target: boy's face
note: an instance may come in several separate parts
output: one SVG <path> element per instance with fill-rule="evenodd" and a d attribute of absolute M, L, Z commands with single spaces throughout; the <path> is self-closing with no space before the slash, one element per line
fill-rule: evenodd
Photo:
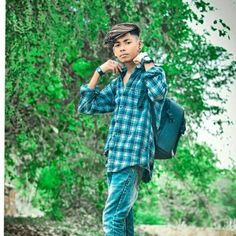
<path fill-rule="evenodd" d="M 113 48 L 113 52 L 120 62 L 125 63 L 133 61 L 133 59 L 139 54 L 142 44 L 141 46 L 141 41 L 138 36 L 134 35 L 132 35 L 129 33 L 128 33 L 123 36 L 117 39 L 114 44 Z"/>

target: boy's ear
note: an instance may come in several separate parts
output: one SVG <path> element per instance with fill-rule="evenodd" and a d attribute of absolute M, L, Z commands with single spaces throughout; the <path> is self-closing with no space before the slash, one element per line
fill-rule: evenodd
<path fill-rule="evenodd" d="M 143 46 L 143 44 L 141 40 L 139 40 L 139 48 L 140 52 Z"/>
<path fill-rule="evenodd" d="M 115 53 L 114 47 L 112 47 L 112 50 L 115 57 L 117 57 L 117 55 Z"/>

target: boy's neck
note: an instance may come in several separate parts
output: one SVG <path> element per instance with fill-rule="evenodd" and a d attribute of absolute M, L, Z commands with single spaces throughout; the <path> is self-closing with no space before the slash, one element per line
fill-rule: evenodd
<path fill-rule="evenodd" d="M 136 66 L 136 65 L 133 61 L 131 62 L 124 63 L 127 69 L 127 73 L 129 73 L 129 74 L 133 72 L 133 71 Z"/>

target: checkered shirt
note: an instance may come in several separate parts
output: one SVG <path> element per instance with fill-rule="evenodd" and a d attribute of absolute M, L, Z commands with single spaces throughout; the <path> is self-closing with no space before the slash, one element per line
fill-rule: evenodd
<path fill-rule="evenodd" d="M 79 113 L 90 114 L 112 112 L 112 117 L 106 142 L 104 149 L 104 154 L 107 159 L 106 165 L 107 169 L 107 172 L 116 172 L 127 167 L 138 165 L 150 171 L 150 166 L 153 162 L 155 149 L 154 143 L 152 123 L 150 111 L 150 105 L 148 97 L 155 103 L 156 122 L 157 130 L 160 124 L 160 117 L 167 91 L 167 85 L 164 70 L 156 65 L 146 71 L 145 71 L 144 67 L 136 66 L 125 86 L 123 83 L 123 78 L 127 70 L 125 68 L 116 79 L 111 80 L 103 89 L 100 89 L 98 85 L 93 89 L 89 88 L 87 84 L 83 84 L 80 88 L 80 99 L 78 109 Z"/>

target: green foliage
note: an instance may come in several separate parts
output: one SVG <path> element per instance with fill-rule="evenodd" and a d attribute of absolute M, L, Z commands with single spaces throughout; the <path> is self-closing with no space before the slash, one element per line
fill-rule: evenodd
<path fill-rule="evenodd" d="M 202 14 L 199 16 L 191 10 L 188 4 L 183 1 L 150 0 L 146 1 L 101 1 L 75 1 L 61 0 L 53 1 L 11 0 L 6 3 L 6 100 L 5 118 L 6 133 L 5 152 L 6 164 L 5 173 L 7 181 L 17 182 L 19 189 L 27 191 L 27 186 L 32 185 L 35 189 L 34 204 L 53 218 L 61 220 L 68 209 L 73 209 L 82 205 L 85 200 L 101 211 L 106 196 L 105 159 L 102 155 L 103 146 L 107 135 L 110 115 L 96 116 L 77 115 L 80 85 L 89 81 L 90 77 L 97 65 L 112 57 L 112 52 L 102 47 L 105 33 L 113 24 L 126 21 L 137 22 L 141 26 L 144 50 L 149 52 L 165 70 L 169 86 L 169 96 L 176 98 L 185 107 L 189 130 L 186 140 L 179 149 L 178 159 L 158 165 L 158 178 L 168 173 L 169 178 L 174 178 L 180 183 L 190 184 L 190 188 L 196 192 L 201 191 L 207 199 L 214 199 L 215 191 L 210 189 L 220 171 L 214 167 L 217 161 L 209 148 L 192 142 L 194 130 L 191 126 L 200 125 L 205 114 L 215 115 L 223 113 L 222 105 L 212 106 L 207 100 L 226 101 L 217 90 L 210 93 L 205 89 L 209 87 L 218 88 L 226 87 L 235 79 L 236 63 L 231 61 L 230 55 L 222 48 L 212 46 L 207 43 L 204 37 L 196 35 L 189 27 L 188 20 L 202 24 L 204 20 L 203 13 L 212 9 L 209 3 L 202 0 L 193 2 Z M 146 185 L 143 189 L 141 195 L 150 208 L 155 201 L 155 214 L 145 209 L 145 203 L 138 210 L 137 217 L 145 222 L 162 224 L 181 220 L 191 223 L 204 224 L 200 219 L 212 222 L 205 200 L 197 198 L 189 206 L 194 210 L 196 206 L 201 210 L 196 221 L 181 209 L 174 209 L 169 191 L 177 183 L 171 182 L 169 186 L 150 185 L 159 191 L 152 198 Z M 227 207 L 230 217 L 235 217 L 235 208 L 229 206 L 234 202 L 230 194 L 222 198 L 217 197 L 218 201 Z M 173 194 L 180 204 L 184 204 L 190 193 L 183 188 L 178 188 Z M 213 28 L 226 37 L 230 28 L 220 19 Z M 168 200 L 168 208 L 173 210 L 167 215 L 160 215 L 161 207 L 158 194 L 164 199 Z M 235 188 L 233 181 L 226 190 L 227 194 Z M 106 85 L 108 81 L 106 76 L 100 80 L 102 86 Z"/>
<path fill-rule="evenodd" d="M 215 184 L 221 193 L 222 194 L 218 196 L 218 202 L 220 202 L 221 203 L 223 207 L 222 211 L 226 214 L 229 219 L 235 219 L 236 217 L 236 200 L 234 196 L 235 196 L 236 192 L 236 169 L 234 168 L 231 170 L 226 170 L 222 171 L 222 177 L 217 179 L 217 181 Z M 224 225 L 225 225 L 225 222 L 224 221 L 220 222 Z"/>
<path fill-rule="evenodd" d="M 76 73 L 81 77 L 89 77 L 90 73 L 90 71 L 92 71 L 93 70 L 95 65 L 91 62 L 81 58 L 82 59 L 79 59 L 72 64 L 72 68 L 75 73 Z"/>
<path fill-rule="evenodd" d="M 230 170 L 221 170 L 216 167 L 216 161 L 214 155 L 206 145 L 194 144 L 188 146 L 183 142 L 181 146 L 177 157 L 172 160 L 156 162 L 153 182 L 148 185 L 142 185 L 138 201 L 135 207 L 137 212 L 136 217 L 136 222 L 142 224 L 181 224 L 183 223 L 188 225 L 226 227 L 230 220 L 235 219 L 235 212 L 236 208 L 234 194 L 235 196 L 235 169 Z"/>
<path fill-rule="evenodd" d="M 158 191 L 161 191 L 156 183 L 156 181 L 153 181 L 148 184 L 141 183 L 140 187 L 138 200 L 136 204 L 134 205 L 134 209 L 135 215 L 134 213 L 135 219 L 135 223 L 138 224 L 148 224 L 155 225 L 155 224 L 159 225 L 163 225 L 167 223 L 166 218 L 160 215 L 160 208 L 158 204 L 159 200 L 159 196 Z"/>

